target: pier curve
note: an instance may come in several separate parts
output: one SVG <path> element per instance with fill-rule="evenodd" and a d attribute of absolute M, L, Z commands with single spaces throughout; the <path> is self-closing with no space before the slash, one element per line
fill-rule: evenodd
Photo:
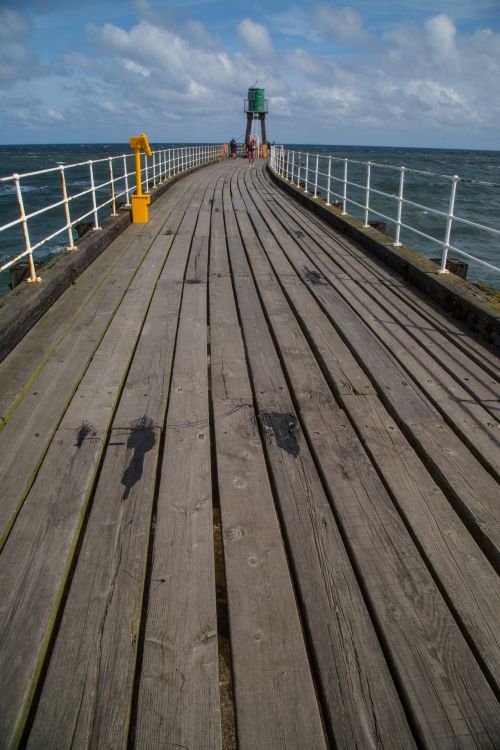
<path fill-rule="evenodd" d="M 240 159 L 226 160 L 183 178 L 151 206 L 149 225 L 127 227 L 63 294 L 0 364 L 1 407 L 0 600 L 0 746 L 101 746 L 239 748 L 496 748 L 500 742 L 499 586 L 498 425 L 500 390 L 497 353 L 361 247 L 291 201 L 273 183 L 262 161 L 252 168 Z"/>

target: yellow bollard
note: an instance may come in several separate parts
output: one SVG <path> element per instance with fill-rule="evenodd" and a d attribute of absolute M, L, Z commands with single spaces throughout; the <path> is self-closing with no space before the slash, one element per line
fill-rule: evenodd
<path fill-rule="evenodd" d="M 150 202 L 150 194 L 142 192 L 141 170 L 140 153 L 142 148 L 147 156 L 151 156 L 152 152 L 146 134 L 142 132 L 139 136 L 130 138 L 130 146 L 135 152 L 136 189 L 136 193 L 131 196 L 132 212 L 132 223 L 148 223 L 148 206 Z"/>

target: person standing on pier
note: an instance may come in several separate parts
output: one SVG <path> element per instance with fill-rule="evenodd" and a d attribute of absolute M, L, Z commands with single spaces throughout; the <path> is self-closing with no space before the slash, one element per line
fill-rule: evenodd
<path fill-rule="evenodd" d="M 237 143 L 234 136 L 230 142 L 230 149 L 231 157 L 236 160 L 237 152 Z"/>
<path fill-rule="evenodd" d="M 247 148 L 248 158 L 249 162 L 249 166 L 254 167 L 255 157 L 256 141 L 254 136 L 251 136 L 248 141 Z"/>

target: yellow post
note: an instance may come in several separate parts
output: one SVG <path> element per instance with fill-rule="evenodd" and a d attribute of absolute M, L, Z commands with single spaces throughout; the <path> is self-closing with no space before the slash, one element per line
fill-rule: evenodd
<path fill-rule="evenodd" d="M 142 132 L 139 136 L 130 138 L 130 147 L 134 149 L 135 153 L 136 189 L 136 193 L 131 196 L 132 212 L 132 223 L 148 223 L 148 206 L 150 201 L 150 197 L 149 193 L 143 193 L 142 188 L 141 172 L 140 153 L 142 148 L 147 156 L 151 156 L 152 152 L 146 134 Z"/>
<path fill-rule="evenodd" d="M 135 160 L 136 182 L 136 191 L 135 195 L 140 197 L 143 195 L 142 191 L 141 168 L 140 151 L 140 147 L 135 147 Z"/>

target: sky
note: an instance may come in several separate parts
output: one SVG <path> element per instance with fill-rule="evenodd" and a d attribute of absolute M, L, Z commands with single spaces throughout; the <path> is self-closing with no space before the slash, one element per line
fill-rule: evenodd
<path fill-rule="evenodd" d="M 267 131 L 269 140 L 279 143 L 331 144 L 418 147 L 500 149 L 500 0 L 397 0 L 358 0 L 334 2 L 259 0 L 244 3 L 236 0 L 57 0 L 0 0 L 0 143 L 121 143 L 144 130 L 152 143 L 193 142 L 224 142 L 234 137 L 241 142 L 245 131 L 244 101 L 248 88 L 256 83 L 265 88 L 268 101 Z"/>

